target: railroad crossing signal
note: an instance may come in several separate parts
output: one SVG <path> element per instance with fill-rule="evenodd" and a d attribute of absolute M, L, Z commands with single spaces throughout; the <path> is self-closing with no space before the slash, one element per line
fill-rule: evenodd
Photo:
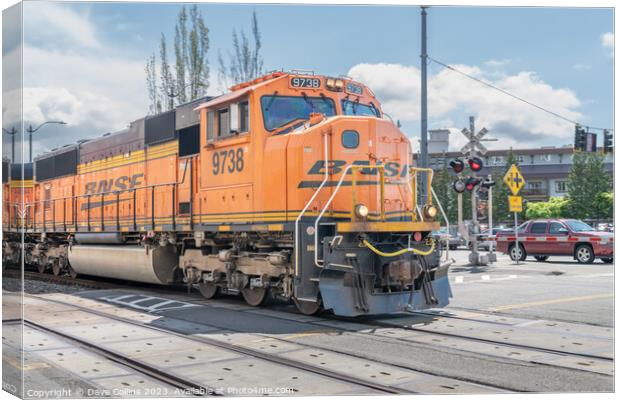
<path fill-rule="evenodd" d="M 518 168 L 515 164 L 512 164 L 510 168 L 506 174 L 503 179 L 504 183 L 508 186 L 512 194 L 516 196 L 525 184 L 525 181 L 523 176 Z"/>
<path fill-rule="evenodd" d="M 603 131 L 604 135 L 604 153 L 613 152 L 613 138 L 611 133 L 608 129 Z"/>
<path fill-rule="evenodd" d="M 509 204 L 509 211 L 512 212 L 522 212 L 522 197 L 520 196 L 508 196 Z"/>
<path fill-rule="evenodd" d="M 483 155 L 487 153 L 487 148 L 483 145 L 480 142 L 482 138 L 489 131 L 485 128 L 483 128 L 476 134 L 466 128 L 461 131 L 469 141 L 460 151 L 464 154 L 473 154 L 477 151 Z"/>

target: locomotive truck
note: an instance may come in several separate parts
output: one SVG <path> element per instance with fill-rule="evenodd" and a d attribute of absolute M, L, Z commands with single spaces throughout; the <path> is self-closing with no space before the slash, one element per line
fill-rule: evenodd
<path fill-rule="evenodd" d="M 4 261 L 14 261 L 19 247 L 15 233 L 24 233 L 24 263 L 55 274 L 80 274 L 167 285 L 181 282 L 199 287 L 201 294 L 210 299 L 222 293 L 240 294 L 249 305 L 259 306 L 268 296 L 292 300 L 300 311 L 309 315 L 324 307 L 343 317 L 447 306 L 451 293 L 448 277 L 449 262 L 442 262 L 430 232 L 439 228 L 431 187 L 432 170 L 413 167 L 410 141 L 382 111 L 380 103 L 368 87 L 349 78 L 290 72 L 274 72 L 235 86 L 221 96 L 203 98 L 170 111 L 133 121 L 125 130 L 58 148 L 36 158 L 30 196 L 21 191 L 21 204 L 4 201 L 5 226 Z M 8 206 L 21 210 L 18 224 Z M 426 184 L 426 194 L 419 188 Z"/>

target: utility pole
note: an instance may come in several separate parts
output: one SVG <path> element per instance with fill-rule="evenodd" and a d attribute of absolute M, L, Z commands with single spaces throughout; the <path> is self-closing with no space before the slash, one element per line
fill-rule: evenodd
<path fill-rule="evenodd" d="M 428 57 L 427 52 L 426 15 L 427 16 L 426 7 L 422 5 L 421 10 L 421 93 L 421 129 L 420 152 L 420 167 L 424 168 L 428 168 L 428 153 L 427 130 L 428 117 L 427 114 L 427 61 Z M 426 176 L 424 173 L 421 178 L 422 195 L 422 199 L 425 203 L 428 195 L 426 191 Z"/>
<path fill-rule="evenodd" d="M 17 132 L 14 126 L 13 126 L 10 131 L 6 130 L 7 129 L 2 128 L 3 131 L 11 136 L 11 163 L 15 163 L 15 136 Z"/>

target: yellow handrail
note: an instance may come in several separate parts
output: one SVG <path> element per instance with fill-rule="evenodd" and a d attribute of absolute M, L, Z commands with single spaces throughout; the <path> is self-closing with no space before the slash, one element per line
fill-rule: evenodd
<path fill-rule="evenodd" d="M 379 170 L 380 180 L 380 200 L 381 220 L 384 221 L 385 217 L 385 166 L 381 164 L 375 165 L 374 166 L 357 164 L 350 166 L 352 171 L 352 185 L 351 183 L 352 197 L 351 221 L 355 222 L 356 218 L 355 209 L 357 204 L 356 189 L 356 170 L 364 168 L 376 168 Z"/>
<path fill-rule="evenodd" d="M 378 255 L 385 257 L 395 257 L 406 253 L 411 252 L 418 255 L 425 256 L 430 255 L 434 251 L 435 247 L 435 241 L 431 239 L 430 243 L 430 249 L 426 251 L 419 250 L 414 248 L 407 248 L 396 251 L 397 252 L 388 253 L 380 251 L 369 242 L 365 239 L 362 240 L 363 245 L 367 247 L 372 251 Z"/>
<path fill-rule="evenodd" d="M 410 167 L 409 171 L 412 181 L 411 188 L 412 186 L 412 199 L 413 201 L 412 218 L 413 221 L 417 221 L 416 213 L 417 205 L 417 177 L 419 172 L 425 172 L 427 177 L 426 181 L 427 185 L 428 200 L 427 204 L 431 206 L 433 202 L 432 191 L 432 181 L 434 173 L 434 170 L 430 168 Z"/>

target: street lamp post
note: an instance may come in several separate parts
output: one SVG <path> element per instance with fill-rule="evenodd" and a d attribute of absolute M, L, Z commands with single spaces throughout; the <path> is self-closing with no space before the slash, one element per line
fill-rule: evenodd
<path fill-rule="evenodd" d="M 42 127 L 47 124 L 55 124 L 66 125 L 67 123 L 63 121 L 47 121 L 34 128 L 34 130 L 30 124 L 27 130 L 29 134 L 29 162 L 32 162 L 32 134 L 39 130 Z"/>
<path fill-rule="evenodd" d="M 10 131 L 4 128 L 1 129 L 7 134 L 11 135 L 11 163 L 15 163 L 15 136 L 17 132 L 14 126 L 13 126 Z"/>

